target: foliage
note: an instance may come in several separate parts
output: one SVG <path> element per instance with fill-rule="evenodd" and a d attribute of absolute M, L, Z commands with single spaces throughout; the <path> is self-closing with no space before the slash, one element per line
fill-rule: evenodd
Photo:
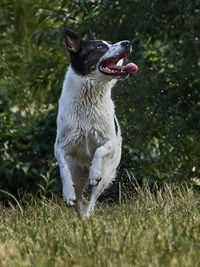
<path fill-rule="evenodd" d="M 200 56 L 199 47 L 200 1 L 181 0 L 169 1 L 148 0 L 140 1 L 120 0 L 116 1 L 100 0 L 88 1 L 46 0 L 42 1 L 2 0 L 0 8 L 0 24 L 1 28 L 0 39 L 0 76 L 1 80 L 0 97 L 1 109 L 0 122 L 1 155 L 0 168 L 0 187 L 15 193 L 22 186 L 33 190 L 40 181 L 41 175 L 45 175 L 55 162 L 53 154 L 53 144 L 55 139 L 57 103 L 61 90 L 64 74 L 69 63 L 63 42 L 63 29 L 66 25 L 84 38 L 89 27 L 100 38 L 113 41 L 128 39 L 133 42 L 133 52 L 129 59 L 136 62 L 139 67 L 139 72 L 123 82 L 118 82 L 113 91 L 113 97 L 122 129 L 123 139 L 123 155 L 119 171 L 118 178 L 122 183 L 128 183 L 125 170 L 133 171 L 136 177 L 141 183 L 147 179 L 151 182 L 158 181 L 162 184 L 164 180 L 177 181 L 190 180 L 190 178 L 199 177 L 200 140 L 199 135 L 200 122 L 199 73 L 200 64 L 199 60 Z M 59 176 L 57 169 L 52 172 L 52 178 Z"/>
<path fill-rule="evenodd" d="M 155 190 L 155 194 L 151 194 L 149 188 L 142 189 L 136 186 L 138 196 L 137 200 L 131 199 L 126 203 L 119 205 L 108 206 L 101 204 L 97 210 L 95 215 L 89 219 L 80 220 L 72 209 L 66 209 L 64 201 L 55 197 L 38 203 L 34 199 L 26 200 L 26 196 L 23 196 L 23 215 L 18 207 L 5 207 L 0 203 L 1 214 L 0 233 L 0 266 L 7 266 L 109 266 L 180 266 L 184 267 L 189 266 L 199 266 L 200 262 L 199 253 L 200 223 L 199 219 L 200 213 L 200 207 L 197 201 L 200 196 L 189 188 L 185 189 L 166 186 L 163 191 Z"/>

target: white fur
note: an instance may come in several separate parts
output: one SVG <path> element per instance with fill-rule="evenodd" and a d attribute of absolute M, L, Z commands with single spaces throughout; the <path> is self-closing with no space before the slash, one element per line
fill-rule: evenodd
<path fill-rule="evenodd" d="M 109 76 L 102 74 L 98 69 L 98 64 L 96 70 L 89 75 L 83 77 L 76 74 L 70 65 L 66 74 L 59 103 L 57 122 L 57 135 L 55 145 L 55 155 L 58 161 L 63 185 L 63 195 L 68 205 L 72 206 L 74 205 L 79 215 L 89 216 L 93 211 L 96 200 L 103 191 L 112 181 L 115 177 L 116 173 L 116 169 L 120 161 L 121 155 L 121 135 L 119 125 L 117 136 L 116 134 L 114 121 L 115 115 L 113 102 L 111 98 L 111 89 L 116 81 Z M 85 186 L 88 182 L 93 186 L 90 200 L 84 212 L 82 210 L 82 196 Z M 120 53 L 121 49 L 120 45 L 112 45 L 102 59 L 117 53 Z M 116 52 L 117 46 L 119 51 Z"/>

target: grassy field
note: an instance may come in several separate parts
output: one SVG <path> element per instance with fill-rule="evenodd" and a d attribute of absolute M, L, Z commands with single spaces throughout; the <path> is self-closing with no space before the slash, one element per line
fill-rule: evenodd
<path fill-rule="evenodd" d="M 194 267 L 200 265 L 200 194 L 188 188 L 173 189 L 166 186 L 163 192 L 158 190 L 153 195 L 148 188 L 144 189 L 138 189 L 138 194 L 137 199 L 132 199 L 120 204 L 114 204 L 110 206 L 103 204 L 98 204 L 96 210 L 95 215 L 88 219 L 79 220 L 76 215 L 73 209 L 67 209 L 63 200 L 55 197 L 51 200 L 37 201 L 29 200 L 23 209 L 22 205 L 5 207 L 1 203 L 0 210 L 0 266 L 5 266 L 9 267 L 16 266 L 113 266 L 175 266 L 179 267 L 188 266 Z"/>

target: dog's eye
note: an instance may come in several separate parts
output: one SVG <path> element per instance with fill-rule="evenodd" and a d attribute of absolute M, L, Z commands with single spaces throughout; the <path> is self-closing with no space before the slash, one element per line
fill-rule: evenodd
<path fill-rule="evenodd" d="M 107 41 L 108 44 L 112 44 L 112 42 L 111 41 Z"/>
<path fill-rule="evenodd" d="M 102 45 L 98 45 L 97 48 L 97 49 L 101 49 L 103 46 Z"/>

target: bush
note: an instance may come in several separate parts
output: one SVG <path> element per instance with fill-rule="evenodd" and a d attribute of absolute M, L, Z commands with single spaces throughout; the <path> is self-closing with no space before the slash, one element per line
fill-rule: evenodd
<path fill-rule="evenodd" d="M 199 138 L 200 114 L 199 83 L 199 47 L 200 43 L 198 33 L 200 18 L 198 1 L 170 1 L 146 0 L 141 2 L 135 1 L 57 1 L 15 1 L 3 0 L 0 11 L 1 19 L 0 25 L 2 29 L 0 46 L 1 52 L 1 109 L 1 139 L 0 186 L 14 192 L 20 187 L 33 188 L 39 179 L 40 175 L 46 173 L 55 161 L 53 153 L 53 144 L 55 140 L 57 103 L 61 90 L 63 78 L 69 61 L 64 47 L 62 34 L 64 26 L 71 28 L 83 38 L 90 27 L 98 38 L 115 41 L 126 39 L 132 40 L 134 50 L 129 58 L 138 64 L 140 70 L 137 74 L 123 82 L 118 82 L 113 91 L 113 96 L 116 106 L 116 111 L 121 124 L 123 139 L 123 155 L 117 179 L 124 183 L 128 183 L 126 170 L 133 172 L 140 183 L 148 179 L 151 184 L 155 181 L 162 183 L 164 180 L 175 181 L 189 180 L 194 177 L 199 177 L 199 151 L 200 143 Z M 52 177 L 58 176 L 58 170 L 54 169 Z"/>

